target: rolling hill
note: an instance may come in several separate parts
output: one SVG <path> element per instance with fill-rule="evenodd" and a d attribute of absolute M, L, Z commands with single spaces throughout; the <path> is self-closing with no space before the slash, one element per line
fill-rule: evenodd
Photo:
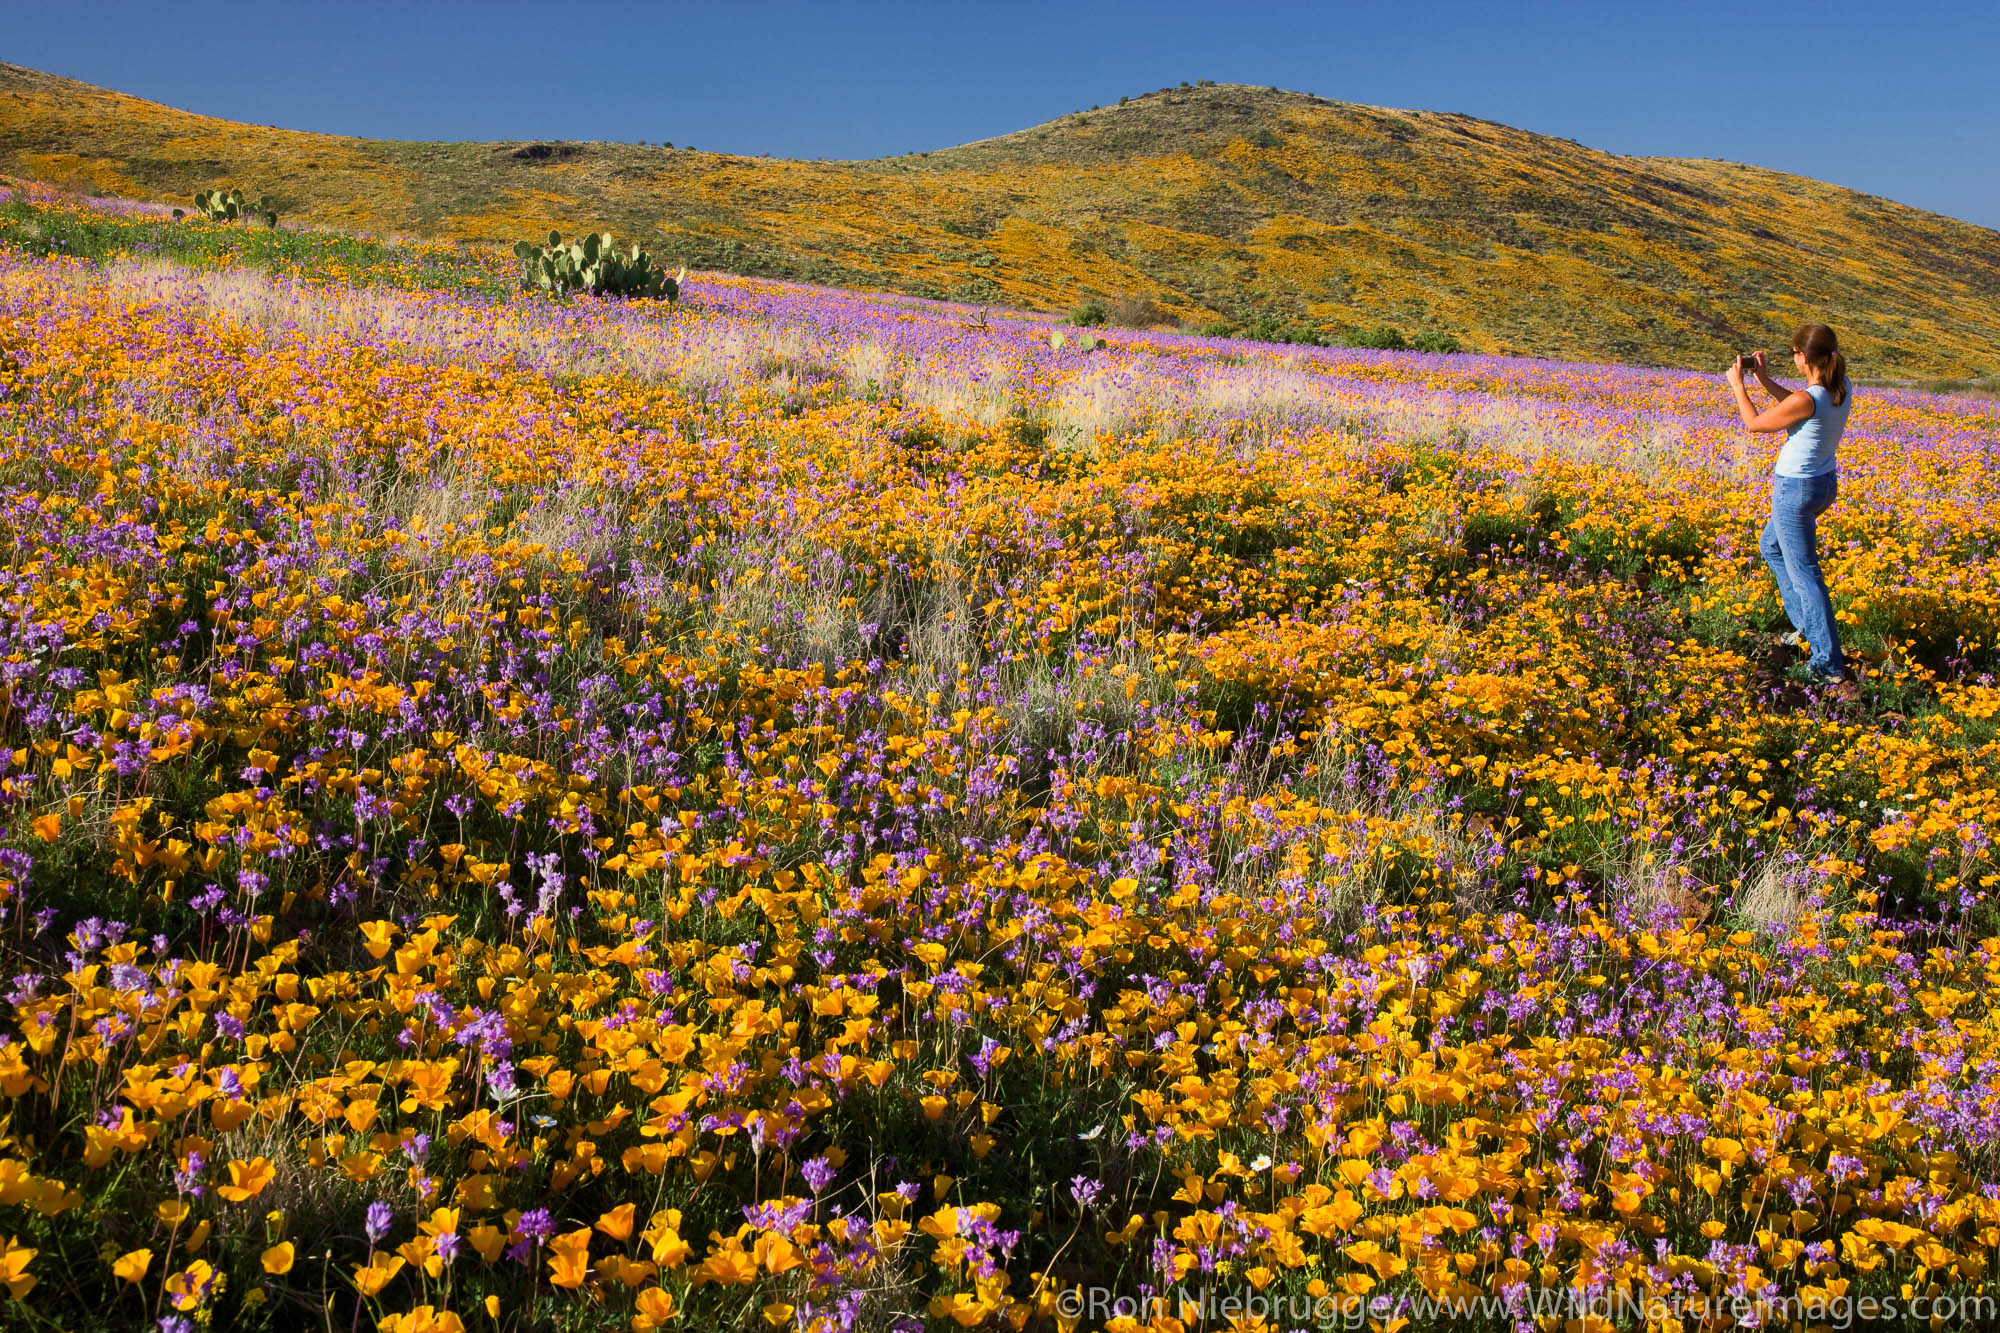
<path fill-rule="evenodd" d="M 2000 233 L 1815 180 L 1716 161 L 1623 157 L 1461 115 L 1376 108 L 1236 84 L 1163 90 L 984 141 L 920 155 L 850 162 L 776 160 L 629 143 L 436 143 L 369 140 L 254 126 L 203 116 L 16 66 L 0 64 L 0 171 L 76 190 L 182 202 L 196 189 L 226 182 L 269 197 L 291 220 L 386 234 L 504 243 L 551 229 L 612 228 L 690 266 L 1060 311 L 1091 297 L 1150 300 L 1166 318 L 1194 325 L 1271 316 L 1341 333 L 1384 324 L 1452 333 L 1470 350 L 1713 367 L 1736 345 L 1778 346 L 1796 322 L 1820 318 L 1840 328 L 1857 368 L 1875 377 L 1992 375 L 2000 371 Z"/>

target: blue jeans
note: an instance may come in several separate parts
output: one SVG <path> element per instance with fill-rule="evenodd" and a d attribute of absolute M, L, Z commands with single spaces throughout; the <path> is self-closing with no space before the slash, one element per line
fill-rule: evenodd
<path fill-rule="evenodd" d="M 1816 551 L 1816 521 L 1834 502 L 1837 495 L 1837 473 L 1831 472 L 1808 478 L 1774 476 L 1771 515 L 1761 533 L 1760 550 L 1776 581 L 1787 617 L 1812 650 L 1806 668 L 1820 673 L 1837 673 L 1845 670 L 1836 623 Z"/>

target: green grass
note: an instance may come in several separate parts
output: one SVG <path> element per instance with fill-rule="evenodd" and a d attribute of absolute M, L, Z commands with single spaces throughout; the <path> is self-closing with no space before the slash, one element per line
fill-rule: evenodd
<path fill-rule="evenodd" d="M 141 216 L 121 217 L 81 213 L 16 197 L 0 205 L 0 245 L 34 257 L 67 256 L 99 263 L 121 258 L 157 259 L 192 268 L 245 267 L 280 275 L 313 279 L 363 279 L 372 284 L 405 289 L 444 290 L 496 296 L 507 290 L 490 265 L 468 248 L 405 245 L 314 230 L 265 227 L 261 222 L 211 223 L 193 216 L 177 220 Z"/>

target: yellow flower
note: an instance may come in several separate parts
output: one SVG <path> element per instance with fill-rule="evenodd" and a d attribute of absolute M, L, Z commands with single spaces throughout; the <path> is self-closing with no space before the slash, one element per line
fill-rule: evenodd
<path fill-rule="evenodd" d="M 637 1205 L 628 1201 L 600 1215 L 595 1224 L 596 1228 L 612 1240 L 621 1244 L 629 1240 L 633 1232 Z"/>
<path fill-rule="evenodd" d="M 427 1303 L 401 1314 L 387 1316 L 377 1325 L 381 1333 L 465 1333 L 463 1321 L 456 1313 L 440 1311 Z"/>
<path fill-rule="evenodd" d="M 635 1302 L 637 1312 L 631 1321 L 632 1333 L 648 1333 L 663 1326 L 676 1315 L 676 1305 L 672 1295 L 658 1286 L 640 1291 Z"/>
<path fill-rule="evenodd" d="M 495 1263 L 506 1247 L 506 1233 L 487 1223 L 470 1229 L 468 1239 L 474 1249 L 488 1265 Z"/>
<path fill-rule="evenodd" d="M 376 1252 L 366 1265 L 357 1266 L 354 1270 L 353 1278 L 356 1288 L 363 1297 L 373 1299 L 406 1265 L 402 1258 L 386 1252 Z"/>
<path fill-rule="evenodd" d="M 136 1284 L 142 1282 L 149 1268 L 154 1253 L 148 1248 L 142 1248 L 126 1253 L 113 1264 L 113 1272 L 116 1277 L 126 1282 Z"/>
<path fill-rule="evenodd" d="M 753 1248 L 753 1254 L 763 1270 L 773 1276 L 779 1276 L 806 1263 L 805 1258 L 793 1242 L 783 1235 L 770 1231 L 758 1237 Z"/>
<path fill-rule="evenodd" d="M 590 1228 L 581 1228 L 552 1238 L 549 1242 L 550 1256 L 548 1261 L 551 1275 L 551 1285 L 573 1289 L 580 1287 L 588 1275 L 589 1261 L 588 1249 L 591 1235 Z"/>
<path fill-rule="evenodd" d="M 462 1214 L 460 1209 L 451 1207 L 441 1207 L 433 1211 L 429 1218 L 419 1222 L 419 1229 L 425 1234 L 435 1237 L 456 1231 L 459 1226 Z"/>
<path fill-rule="evenodd" d="M 230 1183 L 216 1186 L 217 1195 L 232 1202 L 244 1202 L 256 1196 L 271 1184 L 276 1175 L 275 1165 L 268 1159 L 260 1156 L 247 1161 L 232 1161 L 227 1165 Z"/>
<path fill-rule="evenodd" d="M 263 1251 L 261 1257 L 262 1268 L 268 1275 L 283 1275 L 291 1271 L 295 1257 L 295 1247 L 293 1242 L 286 1241 L 272 1245 Z"/>
<path fill-rule="evenodd" d="M 701 1280 L 717 1282 L 727 1286 L 743 1285 L 756 1279 L 758 1270 L 756 1259 L 750 1254 L 738 1248 L 723 1248 L 715 1251 L 705 1258 L 697 1271 L 697 1277 Z"/>
<path fill-rule="evenodd" d="M 20 1246 L 17 1238 L 10 1236 L 0 1254 L 0 1282 L 5 1284 L 11 1296 L 16 1300 L 25 1298 L 39 1280 L 25 1271 L 37 1254 L 39 1250 Z"/>
<path fill-rule="evenodd" d="M 185 1269 L 169 1278 L 165 1289 L 175 1309 L 181 1311 L 193 1310 L 206 1299 L 215 1283 L 214 1272 L 205 1260 L 196 1260 Z"/>

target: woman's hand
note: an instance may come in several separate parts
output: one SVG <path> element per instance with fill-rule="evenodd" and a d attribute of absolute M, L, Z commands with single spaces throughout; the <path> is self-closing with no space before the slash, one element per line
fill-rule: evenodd
<path fill-rule="evenodd" d="M 1745 428 L 1754 433 L 1774 433 L 1791 427 L 1811 416 L 1815 405 L 1813 399 L 1803 391 L 1786 393 L 1782 399 L 1760 413 L 1755 409 L 1744 382 L 1746 367 L 1762 375 L 1762 353 L 1758 352 L 1747 358 L 1738 353 L 1725 373 L 1726 381 L 1731 389 L 1734 405 Z M 1783 386 L 1766 385 L 1776 398 Z"/>

